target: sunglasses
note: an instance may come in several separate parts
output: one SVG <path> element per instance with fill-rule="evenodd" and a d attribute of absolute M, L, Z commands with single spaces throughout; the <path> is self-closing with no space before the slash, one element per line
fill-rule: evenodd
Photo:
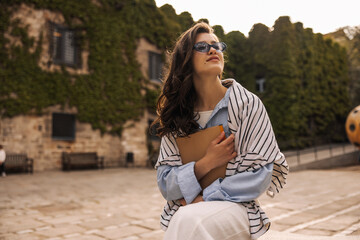
<path fill-rule="evenodd" d="M 209 44 L 205 42 L 199 42 L 194 45 L 193 49 L 199 52 L 206 53 L 210 51 L 211 47 L 215 49 L 217 52 L 221 52 L 225 51 L 225 50 L 227 46 L 224 42 L 216 42 L 212 44 Z"/>

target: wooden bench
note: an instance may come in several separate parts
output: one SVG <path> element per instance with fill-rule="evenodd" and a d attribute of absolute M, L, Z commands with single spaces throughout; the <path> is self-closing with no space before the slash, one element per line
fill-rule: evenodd
<path fill-rule="evenodd" d="M 6 155 L 5 165 L 6 171 L 7 172 L 20 171 L 29 173 L 33 173 L 33 160 L 32 158 L 28 158 L 26 154 L 13 154 L 11 153 Z"/>
<path fill-rule="evenodd" d="M 65 171 L 72 169 L 77 169 L 92 168 L 103 169 L 104 167 L 104 157 L 99 157 L 96 152 L 83 152 L 71 153 L 63 152 L 62 155 L 62 169 Z"/>

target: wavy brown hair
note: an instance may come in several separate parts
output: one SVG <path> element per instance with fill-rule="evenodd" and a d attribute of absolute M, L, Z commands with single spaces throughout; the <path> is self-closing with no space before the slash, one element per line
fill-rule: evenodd
<path fill-rule="evenodd" d="M 213 29 L 207 24 L 202 22 L 196 24 L 181 35 L 177 41 L 171 54 L 170 63 L 163 81 L 164 81 L 163 87 L 157 103 L 157 111 L 158 117 L 154 124 L 158 124 L 157 132 L 160 137 L 171 133 L 177 136 L 186 136 L 196 131 L 199 127 L 199 126 L 195 119 L 194 107 L 197 97 L 193 82 L 193 72 L 194 72 L 192 60 L 193 56 L 193 47 L 195 43 L 197 35 L 201 33 L 214 33 Z"/>

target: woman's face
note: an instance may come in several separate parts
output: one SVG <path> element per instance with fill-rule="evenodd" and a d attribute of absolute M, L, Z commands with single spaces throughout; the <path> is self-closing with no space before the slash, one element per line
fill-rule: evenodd
<path fill-rule="evenodd" d="M 212 46 L 209 51 L 204 53 L 205 52 L 199 52 L 194 49 L 193 52 L 193 63 L 194 71 L 195 75 L 202 76 L 208 75 L 213 76 L 220 76 L 223 71 L 224 65 L 224 60 L 223 53 L 215 50 Z M 215 34 L 208 33 L 201 33 L 197 35 L 195 43 L 204 42 L 210 44 L 212 44 L 219 41 Z"/>

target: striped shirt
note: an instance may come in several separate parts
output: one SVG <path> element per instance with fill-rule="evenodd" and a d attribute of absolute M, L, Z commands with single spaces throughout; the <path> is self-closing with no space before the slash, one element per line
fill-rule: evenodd
<path fill-rule="evenodd" d="M 234 80 L 230 79 L 233 83 L 230 89 L 230 97 L 228 105 L 228 125 L 231 133 L 235 134 L 235 148 L 238 155 L 227 164 L 226 176 L 230 176 L 244 172 L 253 171 L 273 162 L 273 170 L 271 183 L 267 191 L 268 195 L 273 197 L 284 186 L 289 169 L 284 156 L 280 151 L 267 113 L 265 108 L 261 101 L 258 97 L 247 90 Z M 258 238 L 268 230 L 270 226 L 270 221 L 256 200 L 242 203 L 247 209 L 250 225 L 250 233 L 253 239 Z M 162 138 L 161 143 L 158 161 L 155 167 L 163 165 L 178 166 L 182 165 L 180 154 L 174 136 L 170 134 Z M 180 207 L 180 203 L 177 201 L 168 201 L 161 216 L 161 228 L 166 231 L 171 218 Z"/>

